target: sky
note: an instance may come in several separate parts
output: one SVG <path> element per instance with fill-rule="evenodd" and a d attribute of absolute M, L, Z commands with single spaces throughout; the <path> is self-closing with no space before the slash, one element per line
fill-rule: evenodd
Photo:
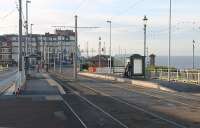
<path fill-rule="evenodd" d="M 153 53 L 159 56 L 164 56 L 168 55 L 168 37 L 169 9 L 169 0 L 31 0 L 31 4 L 29 4 L 29 23 L 34 24 L 33 29 L 33 33 L 37 33 L 54 32 L 54 28 L 51 26 L 74 26 L 74 15 L 78 15 L 78 27 L 100 27 L 96 29 L 78 29 L 78 42 L 81 48 L 85 52 L 88 41 L 90 54 L 93 48 L 97 53 L 98 49 L 99 37 L 102 37 L 102 46 L 104 43 L 108 51 L 109 45 L 109 24 L 105 22 L 110 19 L 112 22 L 112 53 L 115 54 L 134 54 L 136 53 L 143 54 L 144 40 L 144 35 L 143 28 L 144 24 L 142 20 L 145 14 L 148 18 L 147 27 L 147 38 L 148 54 Z M 200 33 L 200 7 L 199 9 L 200 1 L 198 0 L 172 0 L 172 56 L 192 56 L 192 41 L 195 40 L 196 42 L 195 54 L 200 56 Z M 18 33 L 18 13 L 17 8 L 18 4 L 18 0 L 0 0 L 0 34 L 5 34 Z M 25 8 L 25 0 L 23 0 L 23 15 L 24 19 L 26 15 Z"/>

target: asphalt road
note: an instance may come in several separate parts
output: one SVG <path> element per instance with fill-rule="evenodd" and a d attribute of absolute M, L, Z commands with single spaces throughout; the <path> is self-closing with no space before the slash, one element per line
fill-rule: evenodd
<path fill-rule="evenodd" d="M 66 77 L 69 73 L 64 75 L 66 79 L 60 79 L 54 72 L 54 77 L 66 90 L 67 94 L 63 96 L 64 99 L 74 110 L 87 127 L 88 128 L 128 128 L 200 128 L 200 104 L 200 97 L 187 93 L 170 93 L 157 90 L 143 88 L 136 86 L 131 86 L 127 84 L 107 81 L 103 80 L 93 79 L 79 76 L 79 81 L 74 82 Z"/>

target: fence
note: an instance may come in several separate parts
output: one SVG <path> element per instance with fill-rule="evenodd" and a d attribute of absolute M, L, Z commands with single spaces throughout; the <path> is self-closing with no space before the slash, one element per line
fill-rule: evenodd
<path fill-rule="evenodd" d="M 0 72 L 7 71 L 8 69 L 8 65 L 6 66 L 4 66 L 0 65 Z"/>
<path fill-rule="evenodd" d="M 111 69 L 108 67 L 99 67 L 101 68 L 96 68 L 96 73 L 103 74 L 110 74 L 108 73 L 119 75 L 123 75 L 123 74 L 125 70 L 125 68 L 123 67 L 112 67 Z"/>
<path fill-rule="evenodd" d="M 193 83 L 200 84 L 200 70 L 174 70 L 170 72 L 170 80 L 175 81 L 179 81 L 189 83 Z M 147 71 L 147 74 L 150 79 L 162 79 L 167 80 L 168 78 L 168 70 L 160 69 L 156 69 L 158 70 L 151 70 Z"/>
<path fill-rule="evenodd" d="M 18 76 L 17 71 L 13 71 L 15 72 L 8 73 L 7 76 L 10 76 L 4 79 L 1 79 L 0 82 L 0 94 L 4 93 L 5 91 L 16 84 Z"/>
<path fill-rule="evenodd" d="M 170 80 L 173 81 L 177 81 L 181 82 L 190 83 L 200 84 L 200 70 L 171 70 L 170 75 Z M 155 70 L 147 70 L 146 72 L 147 78 L 151 79 L 155 79 L 168 80 L 168 70 L 166 69 L 157 69 Z M 95 72 L 101 74 L 110 74 L 111 71 L 111 74 L 116 75 L 122 76 L 124 74 L 125 68 L 123 67 L 112 67 L 110 72 L 110 68 L 106 67 L 102 67 L 100 68 L 96 68 Z"/>
<path fill-rule="evenodd" d="M 10 88 L 10 87 L 15 86 L 15 92 L 16 92 L 23 88 L 23 84 L 24 85 L 26 81 L 26 77 L 24 69 L 22 72 L 17 72 L 19 71 L 15 70 L 11 72 L 6 73 L 8 74 L 6 75 L 9 76 L 9 77 L 2 80 L 0 80 L 0 94 L 4 93 L 4 92 Z"/>

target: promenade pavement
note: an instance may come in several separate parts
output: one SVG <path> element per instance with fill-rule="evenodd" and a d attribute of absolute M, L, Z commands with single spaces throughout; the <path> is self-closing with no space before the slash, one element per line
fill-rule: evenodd
<path fill-rule="evenodd" d="M 44 73 L 42 73 L 32 72 L 31 75 L 30 80 L 27 80 L 25 87 L 22 92 L 22 95 L 18 96 L 10 95 L 4 95 L 0 96 L 0 127 L 24 128 L 67 128 L 65 127 L 74 128 L 82 128 L 82 126 L 78 120 L 74 115 L 70 109 L 66 107 L 65 103 L 63 101 L 62 95 L 66 94 L 65 93 L 65 92 L 59 84 L 52 79 L 51 78 L 48 74 Z"/>
<path fill-rule="evenodd" d="M 170 82 L 162 80 L 150 80 L 150 81 L 158 84 L 168 88 L 172 90 L 180 92 L 195 93 L 200 93 L 200 85 L 190 84 L 178 82 L 172 82 L 174 81 Z"/>
<path fill-rule="evenodd" d="M 27 80 L 24 91 L 22 92 L 24 96 L 25 95 L 58 95 L 60 93 L 58 88 L 59 86 L 59 84 L 52 80 L 48 74 L 42 73 L 34 73 L 30 75 L 30 80 Z"/>

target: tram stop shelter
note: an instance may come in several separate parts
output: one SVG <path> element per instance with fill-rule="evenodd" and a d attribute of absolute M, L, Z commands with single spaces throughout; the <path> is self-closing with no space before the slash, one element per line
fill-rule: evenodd
<path fill-rule="evenodd" d="M 145 57 L 138 54 L 132 54 L 134 55 L 130 56 L 130 63 L 132 68 L 131 73 L 131 78 L 141 77 L 145 77 Z"/>

